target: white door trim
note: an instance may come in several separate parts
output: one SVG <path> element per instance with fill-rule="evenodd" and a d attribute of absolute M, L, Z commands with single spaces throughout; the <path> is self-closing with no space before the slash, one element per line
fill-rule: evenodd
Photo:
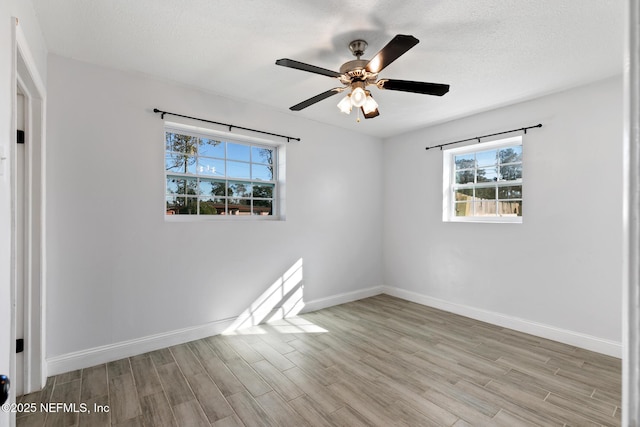
<path fill-rule="evenodd" d="M 44 387 L 47 375 L 45 361 L 45 273 L 46 269 L 45 240 L 45 123 L 46 90 L 35 61 L 18 20 L 14 18 L 16 23 L 13 34 L 14 44 L 12 79 L 12 123 L 10 149 L 11 175 L 12 248 L 15 249 L 16 205 L 16 132 L 16 93 L 18 85 L 25 94 L 26 108 L 25 120 L 28 131 L 25 135 L 25 162 L 26 168 L 25 196 L 27 201 L 25 224 L 27 251 L 25 255 L 25 317 L 24 392 L 28 393 Z M 11 328 L 12 339 L 11 364 L 11 373 L 15 378 L 15 338 L 16 254 L 12 249 L 11 272 L 12 323 Z"/>
<path fill-rule="evenodd" d="M 624 158 L 623 227 L 624 244 L 623 251 L 623 299 L 622 303 L 623 317 L 622 333 L 623 339 L 622 412 L 622 426 L 640 426 L 640 6 L 636 0 L 629 0 L 627 5 L 628 9 L 628 27 L 625 54 L 624 87 L 625 98 L 624 105 L 624 143 L 623 154 Z"/>

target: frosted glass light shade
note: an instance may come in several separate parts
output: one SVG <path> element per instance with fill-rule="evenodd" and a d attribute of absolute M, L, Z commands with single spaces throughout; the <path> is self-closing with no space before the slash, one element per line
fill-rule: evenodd
<path fill-rule="evenodd" d="M 351 96 L 351 102 L 353 106 L 357 107 L 361 107 L 365 104 L 367 96 L 365 92 L 361 87 L 357 87 L 352 91 Z"/>
<path fill-rule="evenodd" d="M 362 107 L 365 114 L 368 114 L 374 112 L 378 107 L 378 105 L 376 101 L 369 95 L 367 95 L 366 98 L 365 102 Z"/>
<path fill-rule="evenodd" d="M 346 114 L 350 114 L 352 108 L 351 103 L 351 101 L 349 95 L 346 95 L 337 105 L 341 112 L 345 113 Z"/>

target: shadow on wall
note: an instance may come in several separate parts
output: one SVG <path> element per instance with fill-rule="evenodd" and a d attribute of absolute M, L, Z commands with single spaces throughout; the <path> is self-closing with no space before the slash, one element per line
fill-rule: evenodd
<path fill-rule="evenodd" d="M 295 316 L 301 311 L 304 306 L 303 297 L 303 259 L 300 258 L 239 316 L 229 328 L 223 334 L 233 334 L 237 331 L 255 326 L 263 323 L 272 322 Z"/>

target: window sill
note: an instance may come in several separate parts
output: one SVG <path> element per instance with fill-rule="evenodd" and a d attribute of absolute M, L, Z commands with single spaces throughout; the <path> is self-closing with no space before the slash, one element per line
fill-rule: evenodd
<path fill-rule="evenodd" d="M 206 216 L 196 215 L 164 215 L 165 222 L 174 222 L 178 223 L 185 222 L 232 222 L 239 221 L 237 222 L 254 221 L 283 221 L 286 219 L 282 216 L 239 215 L 210 215 Z"/>
<path fill-rule="evenodd" d="M 506 217 L 456 217 L 442 220 L 445 222 L 471 223 L 502 223 L 523 224 L 523 217 L 519 216 L 514 217 L 510 217 L 504 216 Z"/>

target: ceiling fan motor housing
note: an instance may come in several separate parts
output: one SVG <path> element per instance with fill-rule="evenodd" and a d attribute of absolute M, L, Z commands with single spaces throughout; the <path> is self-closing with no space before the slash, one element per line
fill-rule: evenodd
<path fill-rule="evenodd" d="M 344 79 L 341 79 L 344 84 L 348 84 L 352 81 L 362 80 L 366 80 L 369 74 L 371 73 L 367 73 L 364 68 L 368 62 L 367 60 L 361 60 L 359 59 L 346 62 L 340 68 L 340 73 L 343 75 Z"/>

